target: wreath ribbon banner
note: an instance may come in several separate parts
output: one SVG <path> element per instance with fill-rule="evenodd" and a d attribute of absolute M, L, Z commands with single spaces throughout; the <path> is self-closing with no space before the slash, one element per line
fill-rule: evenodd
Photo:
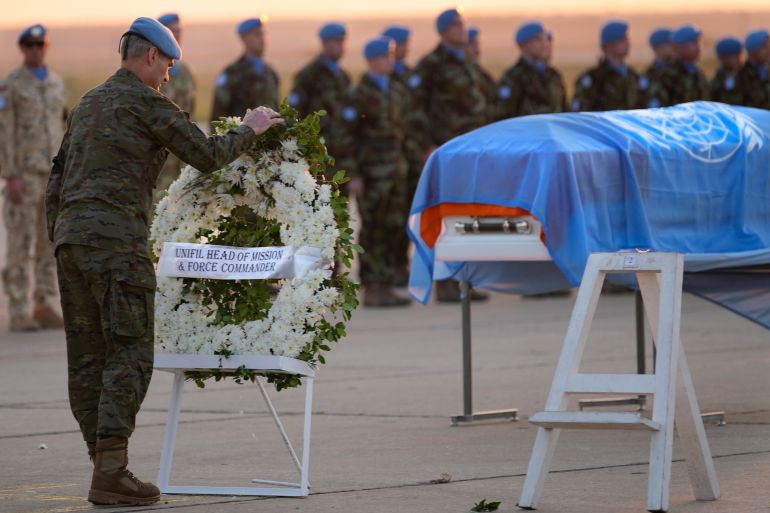
<path fill-rule="evenodd" d="M 157 276 L 167 278 L 195 278 L 227 280 L 278 279 L 302 279 L 312 270 L 327 268 L 330 263 L 324 259 L 320 248 L 309 246 L 277 246 L 248 248 L 194 243 L 166 242 L 163 246 L 157 269 Z"/>

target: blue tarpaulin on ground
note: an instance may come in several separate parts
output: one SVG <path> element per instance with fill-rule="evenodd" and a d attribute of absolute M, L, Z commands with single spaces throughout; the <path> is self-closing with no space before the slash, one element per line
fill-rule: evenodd
<path fill-rule="evenodd" d="M 430 296 L 432 279 L 467 277 L 474 286 L 514 292 L 537 292 L 579 282 L 590 253 L 636 248 L 685 253 L 686 271 L 709 271 L 721 268 L 770 263 L 770 112 L 707 102 L 696 102 L 668 108 L 597 113 L 570 113 L 521 117 L 495 123 L 449 141 L 432 154 L 423 171 L 410 211 L 408 230 L 416 246 L 410 277 L 410 293 L 424 303 Z M 432 250 L 420 238 L 420 213 L 442 203 L 476 203 L 526 209 L 542 223 L 553 266 L 546 263 L 436 263 Z M 539 267 L 540 273 L 526 272 L 527 265 Z M 755 273 L 770 279 L 770 272 Z M 770 315 L 765 313 L 765 321 L 770 328 Z"/>

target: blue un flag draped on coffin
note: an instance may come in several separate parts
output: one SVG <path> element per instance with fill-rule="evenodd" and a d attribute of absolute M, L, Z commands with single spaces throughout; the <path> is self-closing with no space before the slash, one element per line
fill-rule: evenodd
<path fill-rule="evenodd" d="M 505 290 L 501 284 L 510 281 L 509 292 L 528 293 L 542 291 L 541 282 L 554 287 L 578 284 L 590 253 L 636 248 L 685 253 L 687 272 L 698 272 L 696 279 L 685 278 L 685 286 L 770 328 L 770 293 L 755 289 L 742 293 L 734 287 L 720 295 L 720 283 L 736 282 L 735 266 L 768 266 L 751 270 L 753 278 L 746 279 L 744 286 L 763 281 L 762 290 L 770 289 L 770 187 L 770 112 L 707 102 L 696 102 L 663 109 L 528 116 L 498 122 L 449 141 L 432 155 L 425 166 L 411 207 L 408 231 L 417 248 L 410 275 L 410 292 L 423 303 L 429 298 L 432 279 L 467 278 L 474 286 Z M 547 246 L 554 265 L 536 264 L 538 272 L 522 274 L 522 264 L 434 262 L 434 252 L 420 237 L 420 213 L 441 203 L 476 203 L 526 209 L 542 223 Z"/>

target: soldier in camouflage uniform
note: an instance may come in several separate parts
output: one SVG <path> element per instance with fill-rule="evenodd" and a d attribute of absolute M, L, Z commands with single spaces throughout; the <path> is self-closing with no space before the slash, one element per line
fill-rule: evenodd
<path fill-rule="evenodd" d="M 192 115 L 194 114 L 197 89 L 195 80 L 188 65 L 180 61 L 175 61 L 174 65 L 169 72 L 169 81 L 161 84 L 161 92 L 178 105 L 180 109 Z M 156 183 L 156 198 L 161 197 L 172 183 L 178 178 L 184 163 L 174 155 L 169 155 Z M 175 13 L 168 13 L 159 17 L 158 21 L 170 30 L 181 46 L 181 27 L 179 15 Z"/>
<path fill-rule="evenodd" d="M 467 55 L 464 49 L 467 37 L 461 13 L 456 8 L 441 12 L 436 21 L 436 27 L 442 41 L 435 49 L 420 60 L 409 79 L 408 84 L 412 91 L 416 118 L 413 137 L 425 156 L 450 139 L 480 127 L 485 123 L 488 110 L 487 100 L 483 90 L 482 79 L 472 57 Z M 454 280 L 437 281 L 437 300 L 442 301 L 460 301 L 459 288 Z M 473 299 L 484 299 L 485 295 L 474 292 Z"/>
<path fill-rule="evenodd" d="M 770 109 L 770 38 L 766 30 L 757 30 L 748 34 L 745 41 L 745 45 L 748 56 L 746 62 L 739 72 L 736 78 L 736 84 L 737 102 L 741 105 L 758 108 Z"/>
<path fill-rule="evenodd" d="M 480 33 L 479 29 L 475 27 L 470 27 L 467 32 L 467 42 L 465 50 L 473 59 L 478 73 L 481 78 L 481 87 L 487 102 L 487 111 L 485 124 L 494 120 L 495 110 L 496 82 L 492 76 L 480 63 L 481 52 Z"/>
<path fill-rule="evenodd" d="M 740 104 L 740 96 L 737 92 L 736 86 L 737 82 L 736 76 L 743 64 L 743 45 L 739 40 L 733 37 L 724 37 L 717 42 L 715 46 L 715 52 L 720 63 L 714 77 L 711 81 L 711 100 L 713 101 L 731 104 Z"/>
<path fill-rule="evenodd" d="M 577 79 L 574 96 L 571 107 L 573 111 L 595 111 L 624 110 L 637 108 L 640 102 L 639 81 L 639 76 L 625 61 L 630 49 L 630 44 L 628 36 L 628 23 L 621 21 L 610 21 L 603 26 L 601 31 L 600 40 L 603 56 L 598 66 L 587 71 Z"/>
<path fill-rule="evenodd" d="M 346 144 L 355 149 L 355 153 L 341 162 L 359 184 L 358 208 L 361 221 L 359 240 L 366 251 L 360 258 L 360 276 L 364 289 L 364 305 L 375 307 L 403 306 L 410 302 L 394 293 L 395 273 L 401 255 L 394 251 L 393 240 L 405 232 L 406 218 L 406 182 L 408 165 L 405 153 L 409 108 L 408 89 L 399 81 L 391 78 L 394 60 L 392 39 L 381 37 L 367 42 L 363 51 L 369 70 L 352 90 L 342 112 L 347 137 Z"/>
<path fill-rule="evenodd" d="M 498 120 L 533 114 L 558 113 L 566 110 L 566 99 L 564 83 L 559 72 L 547 64 L 549 42 L 547 33 L 540 22 L 529 22 L 519 27 L 514 38 L 520 50 L 521 55 L 517 63 L 504 72 L 496 88 L 495 119 Z"/>
<path fill-rule="evenodd" d="M 651 98 L 651 91 L 660 86 L 661 77 L 665 69 L 673 63 L 675 59 L 674 48 L 671 40 L 673 32 L 667 28 L 659 28 L 652 31 L 648 40 L 655 57 L 651 64 L 639 78 L 639 91 L 640 97 L 639 108 L 654 108 L 659 107 L 658 100 Z"/>
<path fill-rule="evenodd" d="M 121 40 L 122 66 L 111 78 L 82 97 L 69 118 L 67 129 L 54 163 L 46 192 L 48 233 L 55 246 L 62 306 L 66 327 L 70 405 L 95 464 L 88 500 L 96 504 L 147 505 L 160 499 L 156 486 L 139 481 L 126 469 L 128 438 L 134 430 L 136 416 L 148 388 L 153 368 L 155 275 L 148 248 L 148 227 L 151 217 L 153 187 L 169 151 L 204 172 L 212 172 L 235 159 L 255 142 L 255 136 L 281 120 L 276 112 L 263 108 L 246 113 L 243 126 L 225 135 L 206 137 L 184 112 L 159 91 L 161 82 L 168 79 L 168 70 L 182 54 L 170 31 L 152 18 L 138 18 Z"/>
<path fill-rule="evenodd" d="M 344 55 L 347 30 L 341 23 L 327 23 L 319 31 L 322 48 L 320 55 L 307 65 L 295 75 L 291 92 L 288 98 L 289 104 L 303 116 L 309 115 L 316 111 L 325 110 L 327 114 L 321 120 L 321 134 L 324 138 L 330 155 L 335 158 L 342 158 L 352 149 L 343 147 L 340 143 L 344 131 L 341 108 L 351 83 L 349 74 L 340 67 L 339 61 Z M 333 174 L 331 169 L 328 174 Z"/>
<path fill-rule="evenodd" d="M 217 77 L 211 119 L 216 120 L 221 117 L 240 116 L 247 109 L 257 105 L 263 105 L 272 108 L 277 108 L 279 104 L 279 78 L 275 70 L 265 62 L 263 58 L 265 46 L 265 22 L 260 18 L 252 18 L 244 21 L 238 25 L 237 30 L 244 46 L 244 53 L 240 58 L 231 64 Z"/>
<path fill-rule="evenodd" d="M 27 331 L 43 328 L 63 328 L 62 319 L 53 307 L 56 301 L 56 269 L 52 249 L 46 235 L 45 226 L 44 192 L 52 160 L 64 134 L 66 89 L 60 76 L 45 66 L 45 59 L 49 43 L 46 30 L 42 25 L 35 25 L 21 32 L 18 43 L 24 58 L 24 64 L 10 73 L 0 85 L 0 176 L 6 180 L 5 200 L 3 213 L 7 234 L 7 249 L 6 266 L 3 272 L 3 284 L 9 299 L 11 331 Z M 30 290 L 30 278 L 34 278 L 34 288 Z M 30 305 L 30 292 L 34 299 L 34 305 Z"/>
<path fill-rule="evenodd" d="M 670 106 L 688 102 L 710 99 L 710 85 L 702 71 L 698 68 L 697 63 L 700 56 L 700 43 L 701 31 L 693 25 L 684 25 L 676 30 L 672 36 L 672 41 L 676 55 L 676 61 L 665 69 L 660 78 L 659 82 L 650 85 L 650 103 L 655 106 Z"/>

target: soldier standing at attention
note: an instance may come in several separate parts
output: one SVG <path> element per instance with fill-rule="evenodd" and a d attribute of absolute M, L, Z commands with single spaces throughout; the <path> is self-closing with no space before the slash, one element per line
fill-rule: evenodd
<path fill-rule="evenodd" d="M 671 40 L 673 32 L 667 28 L 659 28 L 652 31 L 648 40 L 655 57 L 652 63 L 647 69 L 644 74 L 640 76 L 639 82 L 640 100 L 639 108 L 655 108 L 660 106 L 658 102 L 650 96 L 650 92 L 656 87 L 660 86 L 661 77 L 665 69 L 674 62 L 675 58 L 673 44 Z"/>
<path fill-rule="evenodd" d="M 321 52 L 318 56 L 295 75 L 291 93 L 289 95 L 288 101 L 303 117 L 320 110 L 326 110 L 326 116 L 321 118 L 321 131 L 330 155 L 335 158 L 342 158 L 353 149 L 341 147 L 340 141 L 343 130 L 343 123 L 341 115 L 341 108 L 351 83 L 349 74 L 338 63 L 344 55 L 347 31 L 344 25 L 337 23 L 327 23 L 320 28 L 319 35 L 321 42 Z"/>
<path fill-rule="evenodd" d="M 757 30 L 748 34 L 745 41 L 745 46 L 748 56 L 746 62 L 737 75 L 737 84 L 736 88 L 739 96 L 738 100 L 741 105 L 758 108 L 770 109 L 770 74 L 768 70 L 770 66 L 770 35 L 767 30 Z"/>
<path fill-rule="evenodd" d="M 440 38 L 439 45 L 420 60 L 409 79 L 408 84 L 413 93 L 414 107 L 419 118 L 413 135 L 425 158 L 439 146 L 453 138 L 480 127 L 485 123 L 488 110 L 487 101 L 483 91 L 482 80 L 472 58 L 465 53 L 467 35 L 461 11 L 457 9 L 450 9 L 441 13 L 436 20 L 436 28 Z M 461 299 L 457 282 L 451 280 L 437 281 L 437 301 L 457 301 Z M 486 295 L 473 291 L 472 299 L 486 299 Z"/>
<path fill-rule="evenodd" d="M 180 109 L 192 115 L 194 114 L 197 89 L 195 80 L 187 64 L 176 60 L 169 73 L 169 81 L 161 85 L 160 91 L 180 107 Z M 179 176 L 184 163 L 173 155 L 169 155 L 156 184 L 156 197 L 164 193 L 168 188 Z M 179 44 L 181 45 L 181 35 L 182 31 L 179 16 L 175 13 L 168 13 L 159 17 L 158 21 L 170 30 Z"/>
<path fill-rule="evenodd" d="M 485 123 L 488 123 L 494 120 L 494 104 L 496 93 L 496 84 L 494 79 L 490 73 L 480 64 L 481 51 L 480 30 L 475 27 L 470 27 L 467 32 L 467 40 L 466 51 L 473 59 L 478 73 L 481 78 L 481 86 L 487 102 L 488 113 Z"/>
<path fill-rule="evenodd" d="M 733 37 L 724 37 L 717 42 L 715 46 L 715 52 L 719 61 L 719 66 L 714 77 L 711 82 L 711 100 L 713 101 L 731 104 L 740 104 L 741 99 L 736 88 L 737 82 L 736 76 L 743 64 L 743 46 L 740 40 Z"/>
<path fill-rule="evenodd" d="M 243 44 L 244 52 L 240 58 L 228 66 L 216 79 L 214 98 L 211 120 L 216 120 L 221 117 L 240 116 L 249 108 L 259 105 L 277 108 L 279 104 L 279 79 L 277 73 L 263 60 L 266 43 L 266 17 L 246 19 L 238 25 L 237 32 Z"/>
<path fill-rule="evenodd" d="M 342 111 L 348 145 L 355 150 L 351 160 L 345 159 L 341 162 L 359 184 L 358 207 L 361 220 L 360 241 L 366 250 L 361 256 L 360 278 L 364 288 L 364 305 L 371 307 L 405 306 L 409 300 L 396 294 L 393 289 L 400 255 L 393 249 L 393 239 L 405 231 L 407 209 L 406 204 L 406 182 L 408 165 L 405 153 L 409 108 L 408 90 L 401 82 L 392 78 L 394 59 L 393 41 L 389 38 L 382 37 L 369 41 L 364 48 L 364 55 L 369 69 L 353 89 Z"/>
<path fill-rule="evenodd" d="M 10 72 L 0 86 L 0 176 L 6 180 L 5 197 L 3 216 L 7 232 L 7 249 L 6 266 L 3 272 L 3 284 L 9 300 L 10 331 L 30 331 L 42 328 L 63 328 L 63 321 L 53 307 L 56 296 L 56 268 L 52 249 L 46 235 L 45 222 L 44 194 L 52 160 L 64 134 L 67 93 L 62 79 L 44 64 L 49 45 L 46 28 L 38 24 L 25 29 L 17 39 L 23 58 L 23 65 Z M 30 291 L 30 277 L 34 277 L 34 285 Z M 30 294 L 35 303 L 30 306 Z"/>
<path fill-rule="evenodd" d="M 73 110 L 59 152 L 55 158 L 45 196 L 49 236 L 54 243 L 67 342 L 70 405 L 95 464 L 88 499 L 97 505 L 146 505 L 159 501 L 159 488 L 139 480 L 127 468 L 127 444 L 135 426 L 135 418 L 149 386 L 153 369 L 155 272 L 148 254 L 148 233 L 154 184 L 169 151 L 203 172 L 211 172 L 232 161 L 254 144 L 256 136 L 282 120 L 276 112 L 264 107 L 246 112 L 243 125 L 225 135 L 206 137 L 179 107 L 158 91 L 174 61 L 181 57 L 181 51 L 171 32 L 153 18 L 137 18 L 120 40 L 121 67 L 115 74 L 83 96 Z"/>
<path fill-rule="evenodd" d="M 549 45 L 548 34 L 540 22 L 529 22 L 520 26 L 516 32 L 514 39 L 520 50 L 521 55 L 517 63 L 504 72 L 496 89 L 495 118 L 497 120 L 526 115 L 562 112 L 566 110 L 566 100 L 563 81 L 561 75 L 546 63 Z"/>
<path fill-rule="evenodd" d="M 602 27 L 600 35 L 600 43 L 603 55 L 598 66 L 585 72 L 577 79 L 574 96 L 571 107 L 573 111 L 601 111 L 634 109 L 638 107 L 640 99 L 638 74 L 625 63 L 630 50 L 630 43 L 628 35 L 628 24 L 623 21 L 610 21 Z"/>
<path fill-rule="evenodd" d="M 698 28 L 692 25 L 684 25 L 676 30 L 672 36 L 676 59 L 674 63 L 666 68 L 662 74 L 659 83 L 651 85 L 651 101 L 656 106 L 670 106 L 688 102 L 710 99 L 710 85 L 704 74 L 697 65 L 701 52 L 700 40 L 701 32 Z"/>

